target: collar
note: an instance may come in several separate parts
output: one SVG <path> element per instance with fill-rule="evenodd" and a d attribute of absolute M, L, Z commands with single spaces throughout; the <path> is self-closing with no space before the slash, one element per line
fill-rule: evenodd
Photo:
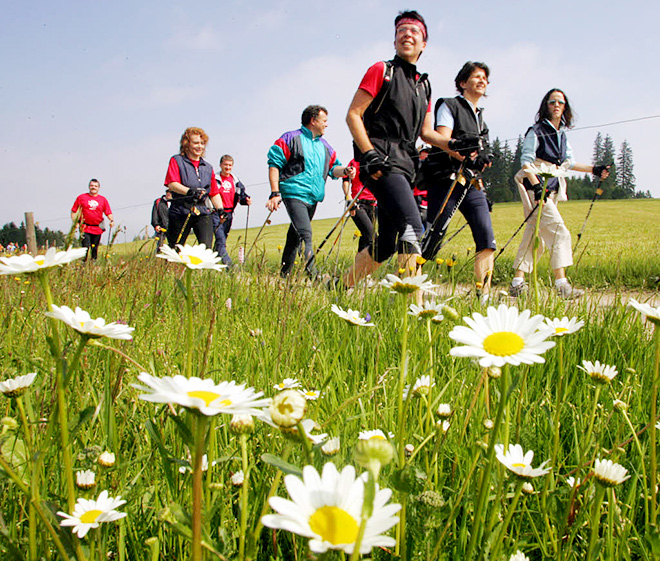
<path fill-rule="evenodd" d="M 475 107 L 474 104 L 462 95 L 456 96 L 466 101 L 475 113 L 478 114 L 482 113 L 484 109 L 483 107 Z"/>
<path fill-rule="evenodd" d="M 563 122 L 560 126 L 558 130 L 550 120 L 546 118 L 546 119 L 543 120 L 544 123 L 546 123 L 552 127 L 555 131 L 559 132 L 565 128 L 563 125 Z"/>
<path fill-rule="evenodd" d="M 303 135 L 304 135 L 312 140 L 317 140 L 321 138 L 321 134 L 320 136 L 314 136 L 311 130 L 307 128 L 307 127 L 303 125 L 300 130 L 301 130 Z"/>
<path fill-rule="evenodd" d="M 393 61 L 396 65 L 401 67 L 408 76 L 415 77 L 418 73 L 417 69 L 416 64 L 411 63 L 403 59 L 397 54 L 396 54 Z"/>

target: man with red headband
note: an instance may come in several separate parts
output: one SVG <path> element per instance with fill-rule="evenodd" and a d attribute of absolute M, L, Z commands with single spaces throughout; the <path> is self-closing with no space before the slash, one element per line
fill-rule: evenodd
<path fill-rule="evenodd" d="M 375 270 L 398 249 L 400 266 L 409 274 L 417 272 L 417 260 L 421 252 L 419 241 L 423 231 L 423 225 L 412 189 L 418 169 L 418 156 L 415 145 L 420 135 L 426 142 L 437 145 L 439 138 L 433 127 L 433 119 L 430 111 L 431 89 L 426 76 L 417 71 L 416 64 L 426 46 L 428 32 L 423 17 L 415 11 L 404 11 L 395 18 L 395 58 L 389 61 L 376 63 L 367 70 L 349 108 L 346 120 L 354 140 L 355 157 L 360 163 L 360 178 L 376 198 L 379 211 L 379 230 L 374 244 L 357 253 L 353 267 L 342 278 L 344 286 L 350 287 Z"/>

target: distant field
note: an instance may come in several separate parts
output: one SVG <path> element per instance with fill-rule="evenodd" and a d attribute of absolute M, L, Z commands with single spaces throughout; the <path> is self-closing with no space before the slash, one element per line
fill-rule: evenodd
<path fill-rule="evenodd" d="M 596 201 L 574 259 L 579 265 L 568 270 L 574 282 L 594 287 L 620 286 L 653 288 L 660 274 L 660 199 L 646 200 Z M 520 203 L 495 204 L 492 217 L 498 245 L 502 248 L 524 219 Z M 251 262 L 255 257 L 264 258 L 275 271 L 280 254 L 277 245 L 284 245 L 288 224 L 265 227 L 251 256 Z M 458 262 L 459 280 L 470 281 L 471 262 L 464 268 L 466 258 L 473 254 L 474 246 L 469 230 L 465 228 L 449 245 L 440 252 L 440 257 L 457 256 Z M 562 214 L 575 242 L 585 219 L 591 201 L 570 201 L 559 204 Z M 339 263 L 344 265 L 352 259 L 357 247 L 356 228 L 350 220 L 345 226 L 340 245 L 336 244 L 326 268 L 335 268 L 337 247 L 339 247 Z M 495 282 L 504 284 L 508 282 L 512 274 L 512 262 L 522 235 L 521 231 L 497 260 L 494 275 Z M 313 222 L 315 245 L 320 244 L 338 219 L 321 219 Z M 229 237 L 229 252 L 235 258 L 243 241 L 244 230 L 236 226 Z M 322 266 L 339 232 L 339 227 L 321 251 L 320 260 Z M 461 215 L 457 215 L 450 227 L 448 237 L 465 223 Z M 248 230 L 247 248 L 251 248 L 260 226 Z M 131 243 L 117 251 L 133 251 L 141 244 Z M 547 252 L 540 264 L 543 275 L 547 275 Z"/>

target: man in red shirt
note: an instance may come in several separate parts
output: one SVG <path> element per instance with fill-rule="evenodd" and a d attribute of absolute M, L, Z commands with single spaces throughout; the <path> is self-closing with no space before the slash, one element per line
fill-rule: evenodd
<path fill-rule="evenodd" d="M 89 192 L 79 195 L 76 199 L 71 210 L 71 215 L 72 221 L 78 222 L 78 227 L 83 231 L 82 246 L 87 248 L 88 252 L 84 260 L 86 261 L 91 252 L 91 259 L 96 260 L 97 256 L 98 248 L 104 228 L 100 227 L 103 221 L 103 215 L 107 216 L 109 220 L 110 228 L 114 227 L 114 222 L 112 212 L 107 199 L 99 194 L 100 186 L 100 182 L 96 179 L 91 179 L 88 186 Z"/>

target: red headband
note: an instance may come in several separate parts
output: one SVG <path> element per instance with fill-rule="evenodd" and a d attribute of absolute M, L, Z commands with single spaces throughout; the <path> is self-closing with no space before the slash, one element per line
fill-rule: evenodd
<path fill-rule="evenodd" d="M 427 36 L 427 32 L 425 24 L 418 20 L 413 18 L 403 18 L 397 23 L 396 28 L 397 30 L 401 25 L 410 24 L 418 26 L 422 30 L 423 38 L 426 42 Z"/>

